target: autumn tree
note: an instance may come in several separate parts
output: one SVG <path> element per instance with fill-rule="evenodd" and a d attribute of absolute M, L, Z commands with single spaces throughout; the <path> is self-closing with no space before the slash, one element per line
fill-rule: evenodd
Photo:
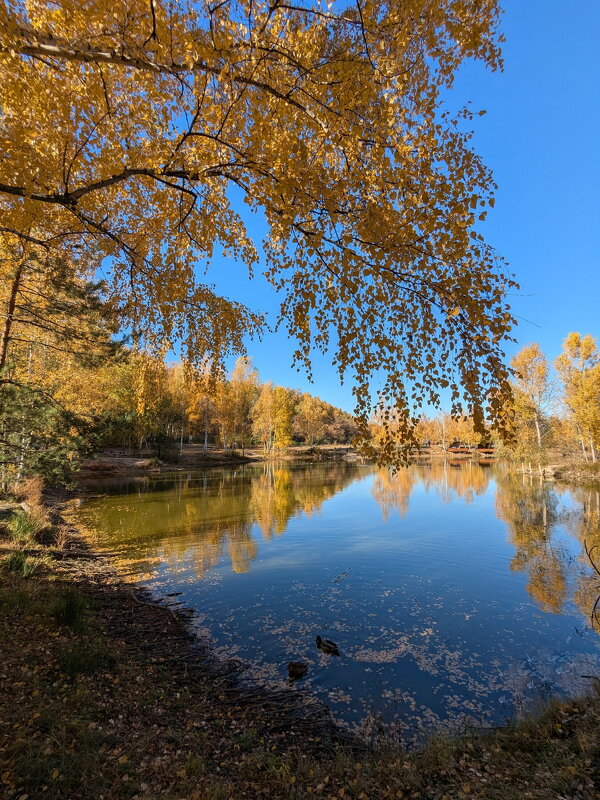
<path fill-rule="evenodd" d="M 294 421 L 294 429 L 301 437 L 305 441 L 311 446 L 322 439 L 325 435 L 328 412 L 327 406 L 319 397 L 314 397 L 304 392 L 297 406 Z"/>
<path fill-rule="evenodd" d="M 416 408 L 438 403 L 441 389 L 449 388 L 455 414 L 466 408 L 481 425 L 485 403 L 492 424 L 502 427 L 509 380 L 501 351 L 513 321 L 504 300 L 512 280 L 475 227 L 493 204 L 494 180 L 470 145 L 470 110 L 451 114 L 444 106 L 456 71 L 467 58 L 478 59 L 493 71 L 501 66 L 498 29 L 499 0 L 406 0 L 400 4 L 375 0 L 348 6 L 315 1 L 300 5 L 268 0 L 230 0 L 212 5 L 181 0 L 8 0 L 0 5 L 0 152 L 0 233 L 17 236 L 25 247 L 42 247 L 102 259 L 124 324 L 150 348 L 180 346 L 190 362 L 242 352 L 244 336 L 261 328 L 263 318 L 235 301 L 219 296 L 199 273 L 198 264 L 209 264 L 217 248 L 254 268 L 258 249 L 232 199 L 241 196 L 249 209 L 263 211 L 266 221 L 267 279 L 283 293 L 282 316 L 298 343 L 294 360 L 310 372 L 310 349 L 330 350 L 338 372 L 351 375 L 363 433 L 370 415 L 372 376 L 384 375 L 382 395 L 397 408 L 394 436 L 410 437 Z M 382 439 L 382 458 L 391 457 L 394 445 L 389 436 Z"/>
<path fill-rule="evenodd" d="M 163 430 L 164 406 L 169 400 L 167 391 L 168 381 L 168 372 L 163 360 L 145 352 L 140 352 L 133 355 L 136 365 L 136 369 L 133 378 L 133 387 L 135 403 L 135 416 L 134 427 L 136 442 L 139 449 L 161 443 Z"/>
<path fill-rule="evenodd" d="M 356 422 L 352 415 L 336 407 L 330 406 L 330 411 L 326 426 L 326 436 L 331 442 L 345 444 L 351 444 L 357 435 L 358 431 Z"/>
<path fill-rule="evenodd" d="M 258 373 L 252 366 L 251 358 L 246 357 L 240 357 L 236 361 L 229 380 L 220 380 L 217 385 L 215 401 L 215 412 L 223 447 L 232 447 L 239 446 L 244 450 L 250 443 L 252 432 L 252 409 L 258 394 Z"/>
<path fill-rule="evenodd" d="M 218 436 L 221 446 L 225 449 L 233 446 L 235 420 L 231 411 L 232 407 L 231 400 L 231 387 L 228 381 L 221 379 L 216 383 L 215 390 L 215 420 L 218 432 Z"/>
<path fill-rule="evenodd" d="M 564 389 L 564 402 L 576 426 L 584 456 L 589 461 L 587 448 L 588 446 L 593 463 L 597 461 L 597 450 L 600 445 L 600 355 L 596 340 L 590 334 L 582 336 L 574 331 L 568 335 L 563 344 L 563 351 L 556 360 L 556 367 Z"/>
<path fill-rule="evenodd" d="M 258 371 L 252 366 L 252 360 L 248 357 L 242 355 L 236 362 L 230 377 L 231 397 L 231 411 L 234 420 L 233 435 L 235 443 L 241 447 L 243 452 L 245 448 L 249 446 L 252 435 L 252 410 L 258 395 Z"/>
<path fill-rule="evenodd" d="M 192 373 L 188 396 L 188 404 L 187 413 L 193 434 L 200 431 L 205 453 L 208 449 L 208 440 L 216 424 L 215 415 L 215 392 L 216 384 L 208 363 L 203 363 L 200 368 L 190 368 Z"/>
<path fill-rule="evenodd" d="M 266 451 L 269 452 L 273 449 L 274 444 L 276 415 L 275 390 L 271 382 L 266 382 L 261 387 L 260 392 L 252 410 L 252 429 L 254 434 L 263 445 Z"/>
<path fill-rule="evenodd" d="M 292 427 L 295 404 L 292 392 L 284 387 L 276 386 L 274 392 L 275 417 L 274 440 L 274 447 L 277 449 L 285 449 L 292 444 Z"/>
<path fill-rule="evenodd" d="M 418 420 L 415 426 L 415 439 L 420 447 L 427 446 L 433 441 L 435 441 L 437 429 L 433 419 L 423 414 Z"/>
<path fill-rule="evenodd" d="M 527 425 L 532 425 L 535 432 L 535 440 L 538 451 L 542 449 L 544 435 L 546 431 L 545 418 L 549 410 L 554 397 L 554 389 L 549 372 L 549 366 L 545 356 L 536 342 L 522 348 L 511 360 L 511 366 L 514 371 L 514 403 L 515 417 L 517 428 L 522 430 L 517 435 L 522 437 Z"/>
<path fill-rule="evenodd" d="M 69 395 L 65 400 L 68 407 L 75 407 L 83 414 L 85 404 L 85 413 L 92 417 L 93 441 L 96 446 L 123 446 L 129 448 L 136 448 L 140 434 L 140 420 L 138 419 L 140 386 L 138 382 L 140 362 L 137 354 L 127 350 L 117 362 L 105 361 L 96 368 L 72 372 L 68 382 L 64 383 L 60 393 L 61 397 Z"/>
<path fill-rule="evenodd" d="M 453 433 L 452 429 L 452 419 L 451 415 L 441 410 L 433 419 L 434 440 L 440 443 L 445 451 L 452 440 Z"/>
<path fill-rule="evenodd" d="M 76 276 L 62 257 L 42 250 L 22 248 L 18 241 L 9 243 L 5 240 L 0 248 L 0 304 L 5 310 L 0 349 L 0 468 L 3 489 L 13 480 L 39 473 L 53 480 L 67 479 L 78 453 L 89 447 L 89 390 L 77 392 L 72 389 L 82 374 L 104 362 L 111 362 L 117 355 L 120 346 L 113 339 L 115 327 L 110 307 L 101 301 L 99 285 Z"/>
<path fill-rule="evenodd" d="M 450 429 L 452 434 L 453 440 L 464 444 L 470 447 L 474 447 L 480 443 L 482 436 L 482 431 L 477 429 L 472 418 L 463 416 L 453 420 Z"/>

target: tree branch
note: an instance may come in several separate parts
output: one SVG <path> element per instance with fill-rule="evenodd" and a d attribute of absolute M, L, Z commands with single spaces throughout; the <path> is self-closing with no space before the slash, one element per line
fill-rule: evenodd
<path fill-rule="evenodd" d="M 98 50 L 90 47 L 82 48 L 60 43 L 56 40 L 46 41 L 35 32 L 25 31 L 23 33 L 25 38 L 35 35 L 35 42 L 29 44 L 25 43 L 15 48 L 0 47 L 0 53 L 13 53 L 38 58 L 44 57 L 67 61 L 87 63 L 107 63 L 156 74 L 178 75 L 188 73 L 204 73 L 218 77 L 222 75 L 223 69 L 198 60 L 188 64 L 175 61 L 164 63 L 151 61 L 144 57 L 113 50 Z M 250 86 L 259 89 L 296 108 L 306 114 L 321 127 L 325 127 L 304 105 L 291 97 L 289 93 L 284 93 L 267 83 L 238 73 L 234 73 L 227 76 L 233 83 Z"/>

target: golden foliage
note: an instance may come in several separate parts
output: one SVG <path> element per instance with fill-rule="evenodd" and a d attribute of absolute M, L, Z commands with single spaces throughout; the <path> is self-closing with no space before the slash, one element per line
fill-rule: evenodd
<path fill-rule="evenodd" d="M 520 350 L 511 360 L 511 366 L 514 371 L 513 410 L 516 426 L 517 451 L 524 453 L 530 450 L 533 440 L 537 446 L 538 451 L 542 448 L 545 431 L 542 430 L 542 418 L 549 410 L 553 394 L 553 387 L 550 379 L 548 362 L 540 347 L 537 343 L 531 343 Z"/>
<path fill-rule="evenodd" d="M 598 351 L 596 339 L 589 335 L 582 336 L 578 333 L 571 332 L 564 341 L 562 354 L 556 359 L 556 367 L 564 387 L 564 401 L 573 419 L 585 450 L 585 439 L 589 444 L 593 462 L 597 461 L 597 449 L 600 445 L 600 352 Z"/>
<path fill-rule="evenodd" d="M 289 390 L 281 386 L 276 386 L 274 392 L 275 419 L 274 428 L 274 447 L 278 449 L 285 449 L 292 444 L 292 424 L 294 409 L 294 402 L 292 394 Z"/>
<path fill-rule="evenodd" d="M 294 359 L 310 371 L 310 350 L 333 348 L 336 368 L 354 380 L 357 411 L 366 425 L 371 404 L 370 383 L 376 373 L 384 376 L 382 396 L 398 408 L 397 434 L 409 437 L 413 424 L 407 408 L 438 402 L 441 390 L 449 387 L 454 411 L 468 409 L 479 425 L 486 401 L 490 420 L 502 428 L 508 374 L 500 352 L 513 321 L 504 300 L 512 281 L 474 227 L 493 203 L 491 175 L 474 151 L 461 124 L 474 116 L 466 109 L 454 117 L 443 109 L 442 94 L 465 58 L 477 58 L 493 70 L 499 67 L 498 0 L 406 0 L 402 4 L 376 0 L 342 9 L 318 0 L 305 6 L 261 0 L 209 4 L 159 0 L 9 0 L 0 6 L 0 151 L 1 234 L 35 248 L 76 248 L 81 263 L 102 259 L 111 276 L 111 290 L 129 327 L 153 347 L 182 345 L 190 361 L 243 351 L 243 337 L 261 327 L 262 318 L 198 280 L 198 260 L 208 264 L 218 248 L 253 268 L 257 261 L 257 247 L 232 203 L 233 194 L 264 214 L 269 228 L 265 244 L 269 281 L 283 292 L 282 314 L 298 343 Z M 392 457 L 393 443 L 383 440 L 383 457 Z"/>

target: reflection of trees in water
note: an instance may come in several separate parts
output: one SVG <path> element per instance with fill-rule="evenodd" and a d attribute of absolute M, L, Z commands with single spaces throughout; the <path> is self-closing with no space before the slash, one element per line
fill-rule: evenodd
<path fill-rule="evenodd" d="M 595 554 L 600 553 L 600 490 L 587 487 L 569 487 L 558 484 L 549 484 L 533 476 L 507 474 L 498 479 L 497 515 L 508 523 L 512 541 L 517 550 L 510 567 L 528 572 L 528 590 L 543 609 L 559 613 L 567 600 L 569 576 L 575 585 L 573 600 L 582 613 L 589 618 L 600 591 L 600 578 L 591 568 L 585 549 L 598 545 Z M 581 544 L 578 563 L 569 558 L 566 552 L 552 545 L 553 526 L 560 521 Z M 558 502 L 561 494 L 569 494 L 575 503 L 572 509 L 558 511 Z M 600 619 L 596 618 L 595 627 L 600 630 Z"/>
<path fill-rule="evenodd" d="M 302 513 L 309 515 L 320 510 L 324 502 L 348 486 L 357 476 L 357 466 L 345 463 L 327 467 L 322 470 L 313 467 L 297 468 L 267 463 L 260 475 L 253 479 L 250 508 L 253 520 L 257 522 L 264 537 L 270 539 L 274 534 L 279 535 L 284 533 L 292 516 Z"/>
<path fill-rule="evenodd" d="M 200 577 L 214 567 L 226 556 L 235 572 L 247 572 L 258 551 L 257 542 L 253 533 L 256 522 L 265 538 L 284 533 L 291 517 L 301 513 L 309 514 L 321 508 L 323 502 L 343 489 L 358 476 L 357 465 L 346 463 L 329 465 L 325 468 L 299 467 L 268 462 L 258 467 L 244 467 L 234 470 L 213 470 L 200 475 L 192 473 L 176 481 L 156 481 L 152 487 L 155 491 L 132 491 L 125 497 L 107 498 L 97 503 L 88 513 L 94 527 L 119 543 L 129 565 L 137 558 L 150 564 L 159 553 L 174 566 L 193 551 L 195 570 Z"/>
<path fill-rule="evenodd" d="M 214 509 L 208 508 L 208 518 L 200 540 L 194 547 L 200 558 L 199 571 L 201 575 L 221 559 L 225 544 L 232 569 L 236 572 L 246 572 L 257 553 L 257 544 L 253 534 L 253 523 L 257 523 L 264 538 L 268 539 L 284 533 L 292 516 L 302 513 L 310 514 L 321 508 L 323 502 L 345 488 L 356 476 L 356 466 L 347 464 L 342 464 L 323 472 L 309 468 L 300 469 L 266 462 L 261 470 L 245 470 L 244 480 L 236 486 L 232 497 L 228 497 L 226 505 L 234 498 L 236 506 L 234 515 L 230 506 L 223 509 L 224 498 L 220 497 Z M 224 513 L 228 516 L 224 524 L 215 524 L 215 518 Z"/>
<path fill-rule="evenodd" d="M 600 631 L 600 615 L 596 601 L 600 593 L 600 577 L 596 571 L 591 571 L 589 558 L 585 550 L 586 546 L 592 557 L 597 569 L 600 569 L 600 489 L 588 487 L 579 487 L 571 492 L 580 504 L 583 511 L 571 520 L 570 528 L 582 545 L 580 560 L 588 569 L 581 570 L 578 576 L 577 587 L 574 596 L 575 603 L 589 619 L 595 606 L 596 610 L 593 622 L 595 629 Z"/>
<path fill-rule="evenodd" d="M 517 548 L 510 565 L 512 570 L 526 572 L 528 577 L 527 590 L 543 610 L 559 613 L 567 598 L 567 567 L 563 551 L 552 545 L 552 526 L 559 520 L 558 509 L 558 496 L 554 486 L 536 477 L 506 472 L 497 477 L 496 510 L 497 516 L 508 524 L 512 544 Z"/>
<path fill-rule="evenodd" d="M 193 554 L 195 570 L 201 577 L 226 557 L 235 572 L 247 572 L 258 551 L 255 522 L 265 540 L 284 533 L 293 515 L 318 513 L 324 503 L 364 473 L 353 463 L 301 466 L 269 462 L 263 465 L 192 473 L 174 480 L 138 481 L 118 489 L 120 495 L 104 498 L 83 510 L 92 527 L 99 531 L 108 547 L 118 546 L 123 555 L 122 568 L 139 576 L 141 572 L 153 573 L 160 558 L 166 558 L 174 565 Z M 599 546 L 595 553 L 600 556 L 600 490 L 587 488 L 568 488 L 543 482 L 537 477 L 509 473 L 501 469 L 487 470 L 465 462 L 456 468 L 446 461 L 411 466 L 396 473 L 381 469 L 374 474 L 372 494 L 386 520 L 395 511 L 407 513 L 411 493 L 419 483 L 448 503 L 456 497 L 468 502 L 488 489 L 492 473 L 497 482 L 496 515 L 507 523 L 515 552 L 510 568 L 527 573 L 527 589 L 542 609 L 558 613 L 563 608 L 568 596 L 568 577 L 577 587 L 573 600 L 588 618 L 600 589 L 600 577 L 590 571 L 583 544 Z M 581 544 L 580 563 L 568 557 L 564 550 L 552 544 L 552 532 L 558 522 L 565 525 Z M 574 511 L 557 510 L 561 492 L 568 493 L 576 500 Z"/>
<path fill-rule="evenodd" d="M 465 502 L 471 502 L 475 496 L 483 495 L 489 487 L 490 471 L 468 461 L 456 462 L 443 460 L 424 464 L 414 464 L 394 472 L 386 469 L 379 470 L 375 476 L 371 495 L 379 505 L 386 521 L 394 510 L 401 515 L 406 514 L 409 508 L 409 498 L 416 484 L 421 482 L 427 491 L 433 488 L 445 504 L 457 497 Z"/>
<path fill-rule="evenodd" d="M 427 489 L 434 487 L 442 500 L 447 503 L 451 502 L 455 497 L 469 503 L 473 501 L 474 497 L 483 495 L 488 489 L 491 475 L 489 470 L 483 468 L 469 460 L 470 461 L 448 461 L 432 462 L 430 469 L 424 472 L 423 477 L 424 484 Z"/>
<path fill-rule="evenodd" d="M 419 477 L 415 467 L 410 466 L 405 468 L 400 468 L 397 472 L 387 469 L 381 469 L 375 475 L 371 491 L 373 497 L 380 507 L 384 520 L 388 519 L 395 509 L 401 516 L 408 512 L 409 504 L 409 497 Z"/>

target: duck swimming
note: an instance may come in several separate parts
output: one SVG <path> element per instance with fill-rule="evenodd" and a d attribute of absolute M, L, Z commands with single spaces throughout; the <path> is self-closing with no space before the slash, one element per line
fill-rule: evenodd
<path fill-rule="evenodd" d="M 330 640 L 321 638 L 320 636 L 316 636 L 316 642 L 317 648 L 328 655 L 332 655 L 339 656 L 340 652 L 337 644 Z"/>
<path fill-rule="evenodd" d="M 296 680 L 301 678 L 305 676 L 308 670 L 308 664 L 301 662 L 289 662 L 287 667 L 290 680 Z"/>

